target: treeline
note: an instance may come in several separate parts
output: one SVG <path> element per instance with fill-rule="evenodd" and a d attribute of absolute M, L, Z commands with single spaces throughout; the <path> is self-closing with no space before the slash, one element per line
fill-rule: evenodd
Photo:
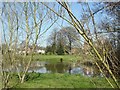
<path fill-rule="evenodd" d="M 80 40 L 80 36 L 79 35 L 76 31 L 75 28 L 68 26 L 70 27 L 64 27 L 59 30 L 58 30 L 56 27 L 50 35 L 48 39 L 48 46 L 46 48 L 46 53 L 49 54 L 57 54 L 58 55 L 71 54 L 76 53 L 71 50 L 77 48 L 78 45 L 77 40 Z"/>

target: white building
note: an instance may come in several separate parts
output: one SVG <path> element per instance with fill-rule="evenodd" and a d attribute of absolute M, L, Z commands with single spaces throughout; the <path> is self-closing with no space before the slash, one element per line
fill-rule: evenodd
<path fill-rule="evenodd" d="M 45 54 L 45 50 L 37 50 L 36 52 L 40 54 Z"/>

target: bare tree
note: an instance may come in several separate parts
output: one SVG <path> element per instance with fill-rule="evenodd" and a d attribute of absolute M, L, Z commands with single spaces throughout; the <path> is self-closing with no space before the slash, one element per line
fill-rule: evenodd
<path fill-rule="evenodd" d="M 97 50 L 91 40 L 87 35 L 83 26 L 81 23 L 75 16 L 71 11 L 69 5 L 65 2 L 58 2 L 63 8 L 64 6 L 64 8 L 67 12 L 71 20 L 71 21 L 67 19 L 59 14 L 54 10 L 50 8 L 50 7 L 43 3 L 41 4 L 43 4 L 57 15 L 66 21 L 70 24 L 75 27 L 78 32 L 85 40 L 86 42 L 87 40 L 87 42 L 90 46 L 94 52 L 94 56 L 97 56 L 100 61 L 110 74 L 112 77 L 114 81 L 114 82 L 119 89 L 119 86 L 117 80 L 115 76 L 109 67 L 104 61 L 98 50 Z M 95 62 L 100 71 L 104 74 L 102 68 L 101 70 L 100 65 L 96 62 Z M 109 80 L 107 77 L 105 77 L 108 82 L 111 86 L 111 87 L 115 87 Z"/>
<path fill-rule="evenodd" d="M 72 27 L 65 27 L 60 30 L 64 37 L 64 40 L 67 40 L 65 41 L 69 43 L 65 46 L 68 46 L 69 50 L 65 49 L 67 50 L 67 53 L 68 51 L 70 55 L 71 53 L 72 48 L 76 42 L 75 41 L 81 38 L 79 36 L 78 34 L 74 28 Z"/>
<path fill-rule="evenodd" d="M 40 13 L 39 8 L 39 3 L 26 3 L 29 4 L 29 8 L 31 6 L 33 6 L 33 10 L 31 10 L 32 15 L 33 19 L 34 26 L 31 27 L 31 30 L 35 30 L 35 32 L 31 31 L 33 32 L 28 32 L 30 31 L 28 25 L 28 17 L 26 9 L 27 9 L 26 4 L 25 7 L 26 7 L 25 11 L 26 23 L 26 27 L 27 31 L 25 32 L 27 32 L 26 41 L 26 51 L 27 53 L 28 42 L 29 44 L 28 40 L 28 36 L 29 37 L 33 38 L 31 37 L 33 35 L 32 33 L 34 33 L 34 36 L 33 40 L 32 38 L 33 43 L 33 47 L 32 48 L 30 60 L 28 62 L 26 66 L 23 74 L 22 75 L 21 79 L 21 83 L 23 83 L 25 79 L 26 73 L 27 73 L 32 60 L 33 60 L 33 55 L 35 54 L 33 54 L 37 44 L 38 38 L 39 40 L 40 35 L 44 34 L 48 29 L 49 31 L 49 28 L 51 28 L 53 24 L 57 21 L 57 19 L 51 23 L 51 25 L 47 27 L 44 31 L 43 33 L 42 29 L 42 25 L 45 24 L 43 23 L 49 20 L 47 17 L 48 14 L 49 16 L 49 11 L 44 14 L 43 14 L 42 10 Z M 31 36 L 30 37 L 29 34 L 32 34 Z M 37 16 L 37 15 L 39 15 L 38 19 Z M 38 21 L 39 20 L 41 21 Z"/>
<path fill-rule="evenodd" d="M 3 84 L 3 88 L 10 87 L 9 84 L 10 81 L 12 77 L 14 68 L 15 68 L 15 62 L 16 50 L 17 46 L 18 30 L 19 26 L 18 23 L 18 19 L 17 12 L 15 8 L 16 7 L 15 5 L 11 5 L 11 3 L 3 3 L 2 14 L 2 18 L 1 18 L 3 29 L 4 40 L 4 44 L 2 45 L 6 45 L 2 47 L 3 60 L 2 61 L 2 74 Z M 14 12 L 13 10 L 14 8 Z"/>
<path fill-rule="evenodd" d="M 54 28 L 52 33 L 50 35 L 48 39 L 48 42 L 47 42 L 50 47 L 50 51 L 48 49 L 46 52 L 50 52 L 51 51 L 53 54 L 56 54 L 57 44 L 57 40 L 58 32 L 57 34 L 58 31 L 57 30 L 59 29 L 55 28 Z"/>
<path fill-rule="evenodd" d="M 59 18 L 53 18 L 55 17 L 49 18 L 50 12 L 51 14 L 50 10 L 47 10 L 47 12 L 44 12 L 43 9 L 45 8 L 44 6 L 39 4 L 40 3 L 30 3 L 26 2 L 24 3 L 4 3 L 2 9 L 2 18 L 1 18 L 3 29 L 3 33 L 4 43 L 6 47 L 4 48 L 3 55 L 2 69 L 3 83 L 3 88 L 10 87 L 9 85 L 10 79 L 11 81 L 14 73 L 13 70 L 17 69 L 17 71 L 19 78 L 19 79 L 22 84 L 25 80 L 26 74 L 27 73 L 32 60 L 33 60 L 33 57 L 36 46 L 38 43 L 38 41 L 42 35 L 50 29 L 57 20 Z M 19 54 L 19 51 L 22 51 L 22 48 L 19 48 L 21 40 L 25 40 L 25 53 L 24 57 Z M 29 53 L 30 57 L 28 59 L 30 60 L 26 60 L 26 55 L 28 54 L 28 50 L 30 45 L 32 45 L 32 49 Z M 19 66 L 19 62 L 22 62 L 23 70 L 21 71 L 20 72 Z M 47 22 L 51 23 L 50 24 L 45 26 L 45 29 L 41 27 Z M 53 19 L 54 21 L 50 20 Z M 2 49 L 3 51 L 3 48 Z M 9 67 L 6 67 L 7 66 Z"/>

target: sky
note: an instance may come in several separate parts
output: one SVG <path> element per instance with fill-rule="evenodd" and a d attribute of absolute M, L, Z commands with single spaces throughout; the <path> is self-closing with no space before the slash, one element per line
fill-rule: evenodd
<path fill-rule="evenodd" d="M 62 25 L 64 26 L 62 27 L 69 26 L 71 25 L 61 19 L 59 18 L 60 19 L 56 21 L 58 22 L 54 24 L 47 32 L 42 35 L 38 41 L 38 45 L 43 46 L 41 47 L 46 47 L 47 45 L 48 40 L 47 40 L 49 36 L 52 32 L 54 29 L 55 28 L 61 29 L 62 28 L 58 25 L 61 25 L 62 21 L 64 23 Z M 77 18 L 79 21 L 81 18 L 82 13 L 82 9 L 80 5 L 80 4 L 73 2 L 72 3 L 71 10 L 73 13 Z M 99 13 L 95 15 L 95 18 L 96 22 L 99 22 L 100 19 L 106 15 L 102 14 Z M 45 29 L 50 26 L 51 22 L 45 22 L 43 26 L 42 27 L 42 28 L 43 33 Z M 20 38 L 21 40 L 25 40 L 22 38 L 25 38 L 25 34 L 23 32 L 21 33 L 22 35 Z M 90 8 L 93 8 L 94 9 L 93 3 L 91 1 L 89 4 Z M 90 25 L 91 31 L 93 28 L 91 22 Z M 23 16 L 19 18 L 23 19 L 25 17 Z M 2 7 L 2 3 L 0 3 L 0 7 Z M 65 13 L 67 17 L 68 19 L 68 14 L 66 13 Z M 52 3 L 48 6 L 52 6 L 53 3 Z M 2 43 L 4 41 L 3 37 L 2 39 Z M 20 7 L 18 8 L 19 10 L 17 11 L 20 11 Z M 54 8 L 54 10 L 57 10 L 57 8 Z M 32 26 L 32 21 L 30 21 L 30 22 Z M 58 6 L 59 5 L 55 6 L 58 7 Z M 86 9 L 86 7 L 83 8 Z M 6 36 L 8 34 L 7 32 Z M 8 28 L 7 26 L 6 29 Z M 22 27 L 24 27 L 23 25 Z"/>
<path fill-rule="evenodd" d="M 57 23 L 54 24 L 53 26 L 50 28 L 50 30 L 47 31 L 43 36 L 43 39 L 41 40 L 42 41 L 42 46 L 46 46 L 48 41 L 47 40 L 50 34 L 52 33 L 53 30 L 54 30 L 54 28 L 58 28 L 58 29 L 61 29 L 61 27 L 59 25 L 61 25 L 62 22 L 64 23 L 62 25 L 64 27 L 70 26 L 70 24 L 67 23 L 66 21 L 60 19 L 57 21 Z M 78 4 L 75 3 L 74 4 L 72 3 L 72 7 L 71 7 L 72 12 L 75 14 L 76 17 L 79 19 L 80 18 L 79 11 L 81 11 Z M 48 37 L 45 36 L 48 36 Z M 58 25 L 58 24 L 60 24 Z M 79 11 L 78 11 L 79 10 Z"/>
<path fill-rule="evenodd" d="M 55 2 L 55 0 L 0 0 L 0 2 L 30 2 L 28 1 L 33 2 Z M 74 2 L 80 1 L 81 2 L 119 2 L 119 0 L 59 0 L 61 1 Z"/>
<path fill-rule="evenodd" d="M 72 2 L 71 10 L 72 12 L 78 20 L 81 20 L 82 10 L 82 9 L 80 5 L 81 4 L 75 3 L 77 2 Z M 62 28 L 58 26 L 60 25 L 56 24 L 55 24 L 51 27 L 53 28 L 50 28 L 50 30 L 46 32 L 43 36 L 43 39 L 41 40 L 42 42 L 42 46 L 46 46 L 47 44 L 47 38 L 49 38 L 45 36 L 49 36 L 54 29 L 55 28 Z M 99 22 L 105 15 L 106 14 L 102 14 L 98 13 L 95 15 L 95 22 Z M 92 33 L 93 33 L 93 29 L 92 22 L 90 22 L 89 25 Z M 71 25 L 69 24 L 64 21 L 63 27 L 66 27 Z M 90 8 L 92 8 L 93 10 L 94 7 L 92 2 L 89 3 Z M 56 22 L 60 24 L 62 21 L 61 19 Z M 85 7 L 84 7 L 85 9 L 87 8 Z M 82 38 L 81 38 L 82 40 L 84 39 Z M 66 14 L 67 14 L 67 13 L 66 12 Z"/>

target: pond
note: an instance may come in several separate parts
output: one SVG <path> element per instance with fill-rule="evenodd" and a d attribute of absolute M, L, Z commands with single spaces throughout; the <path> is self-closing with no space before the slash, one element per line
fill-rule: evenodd
<path fill-rule="evenodd" d="M 49 62 L 47 61 L 48 62 L 44 61 L 32 61 L 30 66 L 28 72 L 45 73 L 64 73 L 75 74 L 79 74 L 89 76 L 101 76 L 101 73 L 93 66 L 95 65 L 91 65 L 93 64 L 89 62 L 87 63 L 82 63 L 76 62 L 70 61 L 72 62 L 66 62 L 60 61 L 56 63 Z M 12 68 L 12 71 L 17 72 L 23 71 L 24 68 L 26 64 L 24 63 L 25 64 L 18 62 L 17 63 L 17 68 Z M 4 68 L 5 71 L 9 71 L 11 68 L 12 67 L 7 67 L 6 69 Z"/>
<path fill-rule="evenodd" d="M 72 62 L 68 63 L 60 62 L 54 63 L 41 61 L 37 61 L 33 63 L 32 63 L 28 71 L 29 72 L 44 73 L 63 73 L 76 74 L 80 74 L 88 76 L 99 76 L 97 75 L 101 76 L 101 74 L 94 66 L 94 65 L 89 64 L 85 65 L 87 64 L 77 63 Z"/>

